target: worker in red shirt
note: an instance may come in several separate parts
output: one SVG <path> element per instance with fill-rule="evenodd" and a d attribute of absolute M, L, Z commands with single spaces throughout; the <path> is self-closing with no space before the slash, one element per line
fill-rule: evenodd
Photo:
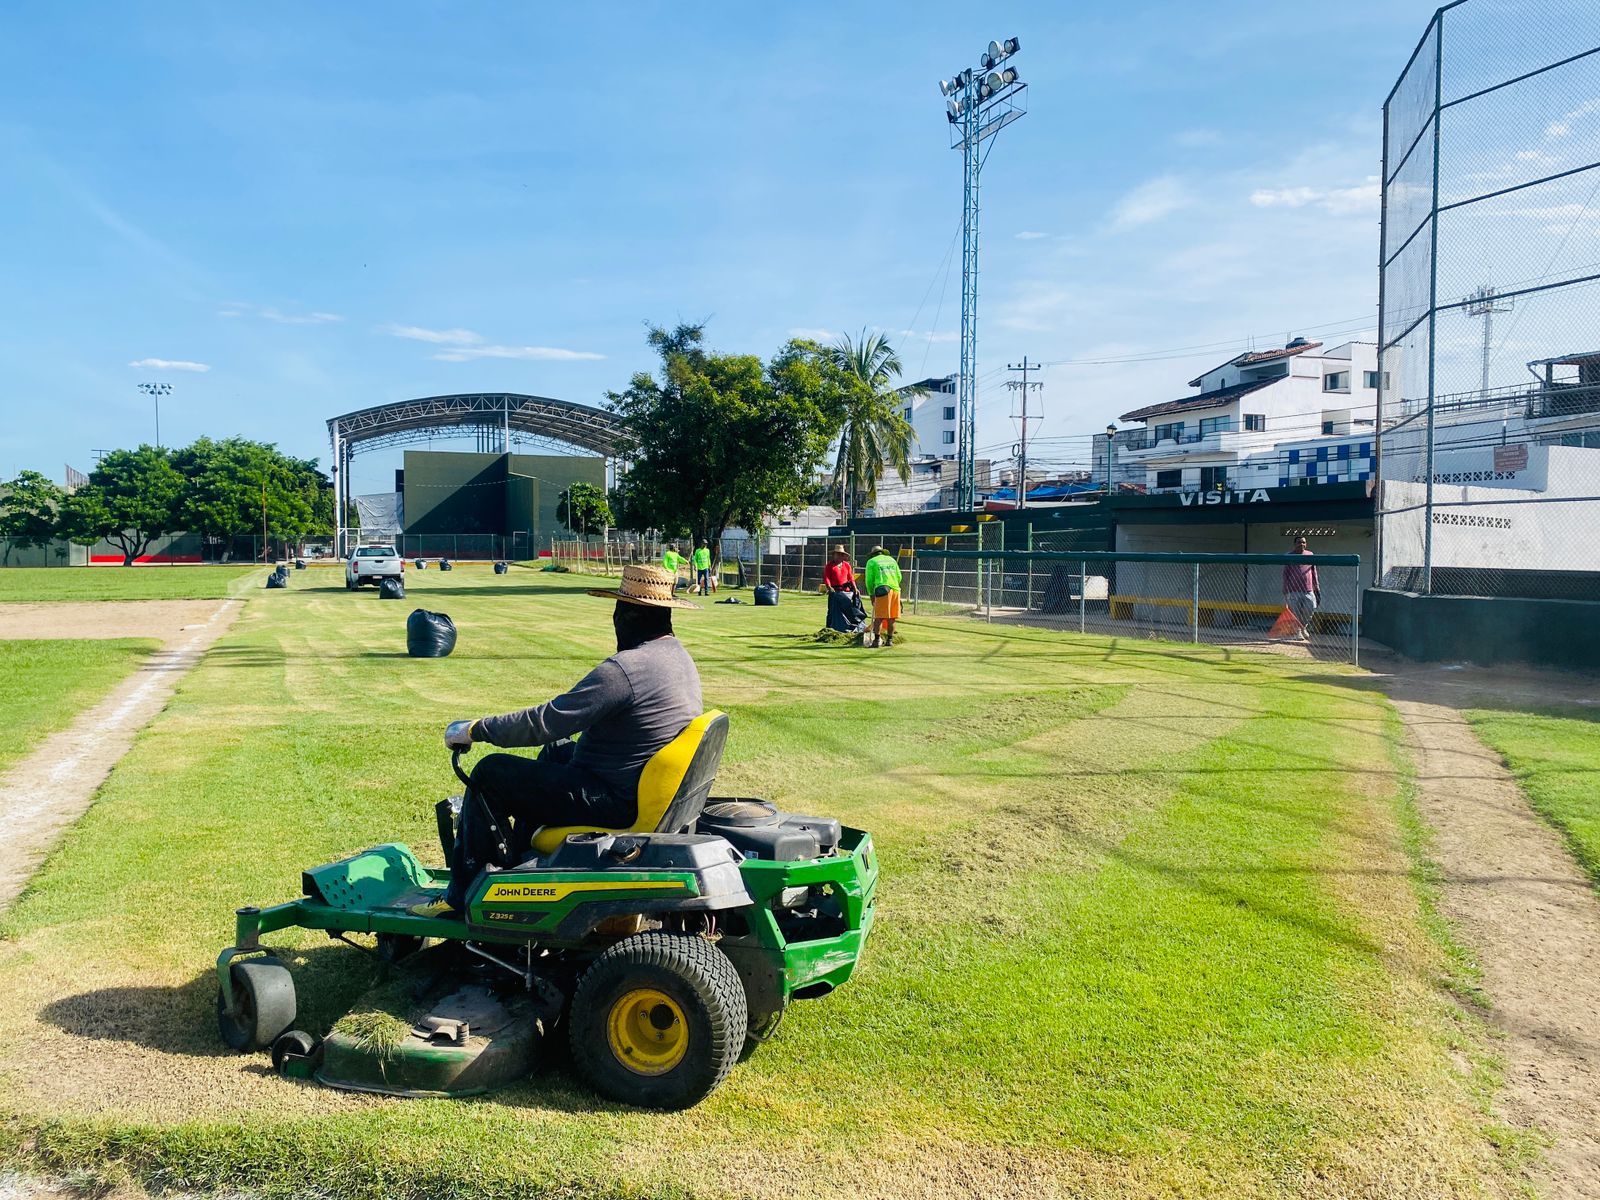
<path fill-rule="evenodd" d="M 865 611 L 861 602 L 853 568 L 844 545 L 836 545 L 832 550 L 823 572 L 824 587 L 828 594 L 828 626 L 842 632 L 850 632 L 865 621 Z"/>
<path fill-rule="evenodd" d="M 1299 640 L 1309 641 L 1312 621 L 1321 599 L 1317 569 L 1314 563 L 1286 563 L 1282 570 L 1282 587 L 1285 603 L 1300 624 Z M 1311 556 L 1306 537 L 1302 536 L 1294 539 L 1294 554 Z"/>

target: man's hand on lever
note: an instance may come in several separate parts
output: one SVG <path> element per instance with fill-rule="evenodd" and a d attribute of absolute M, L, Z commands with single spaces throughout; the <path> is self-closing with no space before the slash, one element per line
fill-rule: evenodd
<path fill-rule="evenodd" d="M 469 750 L 473 744 L 475 720 L 460 720 L 449 723 L 443 736 L 446 747 L 454 751 L 462 751 Z"/>

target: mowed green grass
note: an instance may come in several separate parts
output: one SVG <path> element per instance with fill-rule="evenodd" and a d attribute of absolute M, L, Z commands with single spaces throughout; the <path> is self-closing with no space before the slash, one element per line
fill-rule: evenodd
<path fill-rule="evenodd" d="M 165 600 L 218 599 L 236 595 L 253 584 L 258 586 L 265 581 L 266 569 L 258 566 L 113 566 L 0 569 L 0 603 L 99 600 Z"/>
<path fill-rule="evenodd" d="M 100 799 L 0 928 L 0 1124 L 13 1161 L 42 1169 L 128 1172 L 148 1186 L 286 1196 L 1473 1196 L 1497 1190 L 1502 1178 L 1474 1081 L 1456 1065 L 1475 1050 L 1443 996 L 1444 954 L 1425 932 L 1400 813 L 1392 715 L 1380 697 L 1286 660 L 978 625 L 965 619 L 908 620 L 906 646 L 878 652 L 813 643 L 821 602 L 787 596 L 777 609 L 712 605 L 676 616 L 712 703 L 733 715 L 719 792 L 770 797 L 788 810 L 832 814 L 874 833 L 882 864 L 877 923 L 856 978 L 832 997 L 794 1005 L 779 1033 L 702 1105 L 679 1115 L 637 1111 L 598 1101 L 555 1064 L 525 1084 L 477 1101 L 374 1101 L 288 1081 L 218 1045 L 211 961 L 230 939 L 234 907 L 292 898 L 301 868 L 392 838 L 437 861 L 431 802 L 455 788 L 439 738 L 447 720 L 517 707 L 559 691 L 610 649 L 609 608 L 580 591 L 593 580 L 464 572 L 412 576 L 404 603 L 314 582 L 256 598 L 112 775 Z M 377 977 L 370 959 L 319 934 L 287 932 L 270 940 L 294 960 L 304 1029 L 323 1033 Z M 403 620 L 416 605 L 450 612 L 461 631 L 457 653 L 444 661 L 405 658 Z"/>
<path fill-rule="evenodd" d="M 68 726 L 79 714 L 99 701 L 160 645 L 154 639 L 64 640 L 0 640 L 0 773 L 37 747 L 43 737 Z"/>
<path fill-rule="evenodd" d="M 1600 885 L 1600 713 L 1590 708 L 1570 707 L 1524 711 L 1472 710 L 1464 714 L 1480 737 L 1503 757 L 1535 809 L 1562 832 L 1576 858 L 1595 881 Z"/>

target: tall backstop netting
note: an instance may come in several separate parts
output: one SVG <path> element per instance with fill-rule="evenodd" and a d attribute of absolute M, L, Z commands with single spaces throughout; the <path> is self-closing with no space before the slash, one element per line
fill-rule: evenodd
<path fill-rule="evenodd" d="M 1379 586 L 1435 594 L 1600 600 L 1600 206 L 1600 5 L 1591 0 L 1460 0 L 1437 11 L 1384 105 L 1380 295 L 1378 566 Z"/>

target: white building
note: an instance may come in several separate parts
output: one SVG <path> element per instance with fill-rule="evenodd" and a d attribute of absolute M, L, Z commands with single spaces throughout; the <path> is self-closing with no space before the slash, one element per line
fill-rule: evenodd
<path fill-rule="evenodd" d="M 954 462 L 958 452 L 958 405 L 956 375 L 925 379 L 901 391 L 906 403 L 902 414 L 914 430 L 913 455 L 931 457 Z M 922 395 L 909 394 L 912 388 L 925 389 Z"/>
<path fill-rule="evenodd" d="M 1124 413 L 1122 420 L 1140 422 L 1144 428 L 1115 437 L 1117 477 L 1142 473 L 1146 491 L 1217 491 L 1244 487 L 1246 473 L 1252 486 L 1290 486 L 1296 482 L 1344 482 L 1370 479 L 1373 469 L 1378 378 L 1375 344 L 1354 341 L 1325 350 L 1320 343 L 1297 337 L 1281 348 L 1238 355 L 1189 382 L 1199 393 Z M 1312 457 L 1304 461 L 1292 443 L 1312 443 Z"/>

